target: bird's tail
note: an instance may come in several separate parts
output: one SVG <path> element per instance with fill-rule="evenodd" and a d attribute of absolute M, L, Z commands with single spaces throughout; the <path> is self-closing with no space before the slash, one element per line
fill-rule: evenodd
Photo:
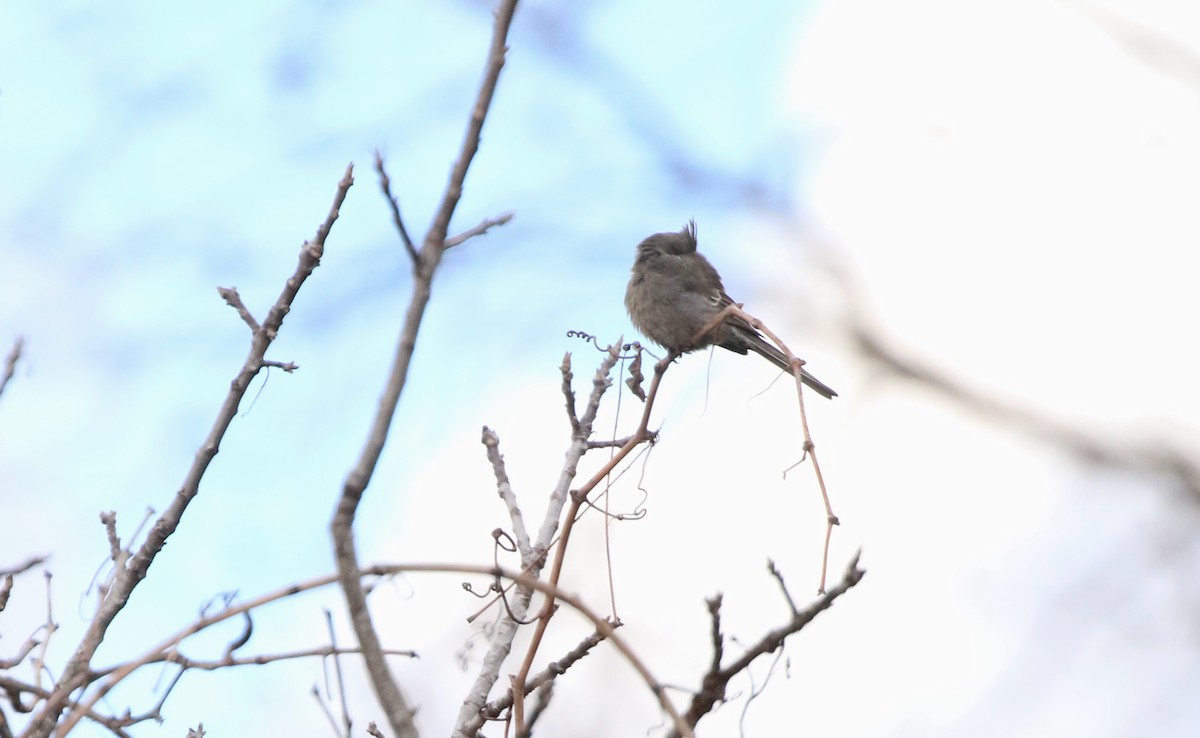
<path fill-rule="evenodd" d="M 745 341 L 749 348 L 770 361 L 785 372 L 791 374 L 791 368 L 785 355 L 760 336 L 755 335 L 752 340 Z M 830 399 L 837 396 L 837 392 L 817 379 L 801 366 L 801 381 L 816 392 L 826 398 Z"/>

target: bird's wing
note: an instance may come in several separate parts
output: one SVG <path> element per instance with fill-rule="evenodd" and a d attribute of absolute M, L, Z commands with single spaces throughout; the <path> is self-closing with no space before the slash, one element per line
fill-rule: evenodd
<path fill-rule="evenodd" d="M 761 338 L 761 334 L 746 321 L 736 316 L 731 316 L 726 321 L 728 325 L 743 329 L 749 333 Z M 722 310 L 732 305 L 738 304 L 721 288 L 715 304 Z"/>

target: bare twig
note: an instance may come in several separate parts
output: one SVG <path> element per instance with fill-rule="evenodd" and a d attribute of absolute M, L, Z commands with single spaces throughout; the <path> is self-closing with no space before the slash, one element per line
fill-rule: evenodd
<path fill-rule="evenodd" d="M 310 658 L 335 658 L 344 655 L 360 654 L 362 649 L 351 647 L 338 647 L 333 644 L 277 653 L 260 654 L 251 656 L 226 656 L 220 659 L 206 660 L 189 658 L 175 649 L 162 653 L 160 657 L 148 661 L 142 665 L 162 662 L 175 664 L 187 669 L 210 671 L 233 667 L 266 665 L 286 661 Z M 385 649 L 385 655 L 412 658 L 416 655 L 413 650 Z"/>
<path fill-rule="evenodd" d="M 563 378 L 562 387 L 568 419 L 573 434 L 578 434 L 580 429 L 579 421 L 576 408 L 576 396 L 573 389 L 573 377 L 570 352 L 565 352 L 560 369 Z"/>
<path fill-rule="evenodd" d="M 405 226 L 400 212 L 398 199 L 392 194 L 390 186 L 390 179 L 385 169 L 382 153 L 377 149 L 374 153 L 374 165 L 380 179 L 380 184 L 382 191 L 389 203 L 393 218 L 393 222 L 396 227 L 402 242 L 414 265 L 418 263 L 418 254 Z"/>
<path fill-rule="evenodd" d="M 748 714 L 752 703 L 764 693 L 772 678 L 778 665 L 784 659 L 784 649 L 778 649 L 768 668 L 767 673 L 761 684 L 757 684 L 752 670 L 748 667 L 745 671 L 751 683 L 750 689 L 743 703 L 739 718 L 739 735 L 746 735 L 744 727 L 745 718 Z"/>
<path fill-rule="evenodd" d="M 352 734 L 352 721 L 349 714 L 349 709 L 345 689 L 345 681 L 341 665 L 340 652 L 337 646 L 332 614 L 327 608 L 324 612 L 326 620 L 327 630 L 329 634 L 331 655 L 335 668 L 335 678 L 338 690 L 339 699 L 342 715 L 342 724 L 345 738 L 349 738 Z"/>
<path fill-rule="evenodd" d="M 257 333 L 261 329 L 260 325 L 247 308 L 241 298 L 236 287 L 227 288 L 218 286 L 217 291 L 227 304 L 235 309 L 238 314 L 249 327 L 253 333 Z"/>
<path fill-rule="evenodd" d="M 444 247 L 448 249 L 461 244 L 470 239 L 483 234 L 494 227 L 506 224 L 514 218 L 514 213 L 509 211 L 493 218 L 486 219 L 469 229 L 446 239 Z"/>
<path fill-rule="evenodd" d="M 44 634 L 37 647 L 37 651 L 33 659 L 32 666 L 35 682 L 39 687 L 44 676 L 49 674 L 46 665 L 46 658 L 53 638 L 59 628 L 53 616 L 52 575 L 51 571 L 43 571 L 43 580 L 45 591 L 45 597 L 46 619 L 41 628 Z"/>
<path fill-rule="evenodd" d="M 33 556 L 18 564 L 6 568 L 0 569 L 0 576 L 17 575 L 29 570 L 44 563 L 48 560 L 48 556 Z"/>
<path fill-rule="evenodd" d="M 222 438 L 237 413 L 238 406 L 251 381 L 261 368 L 264 355 L 276 336 L 299 289 L 319 264 L 328 234 L 338 216 L 339 209 L 353 181 L 353 165 L 346 168 L 328 215 L 319 227 L 315 238 L 302 246 L 296 270 L 288 280 L 260 329 L 253 334 L 250 353 L 233 382 L 210 431 L 172 502 L 157 520 L 136 553 L 116 575 L 95 613 L 79 646 L 67 664 L 53 694 L 31 718 L 26 734 L 30 738 L 44 738 L 57 728 L 59 735 L 67 734 L 82 716 L 72 709 L 60 725 L 59 718 L 67 707 L 69 695 L 86 686 L 91 680 L 91 660 L 104 638 L 109 626 L 128 601 L 130 594 L 145 577 L 152 562 L 179 525 L 185 510 L 198 493 L 201 480 L 217 452 Z"/>
<path fill-rule="evenodd" d="M 794 600 L 791 595 L 782 574 L 773 560 L 768 560 L 768 570 L 772 576 L 777 582 L 782 594 L 786 601 L 794 616 L 799 612 Z"/>
<path fill-rule="evenodd" d="M 261 366 L 268 368 L 278 368 L 282 370 L 286 373 L 293 373 L 301 367 L 293 362 L 283 362 L 268 360 L 264 360 Z"/>
<path fill-rule="evenodd" d="M 532 555 L 532 546 L 516 496 L 506 472 L 503 456 L 499 453 L 499 439 L 495 432 L 485 425 L 482 434 L 482 442 L 487 450 L 487 457 L 492 466 L 497 485 L 497 491 L 508 510 L 519 552 L 523 561 Z"/>
<path fill-rule="evenodd" d="M 124 558 L 122 554 L 124 549 L 121 544 L 119 536 L 116 529 L 116 514 L 114 510 L 100 513 L 100 519 L 104 527 L 110 550 L 110 557 L 118 569 L 123 565 Z"/>
<path fill-rule="evenodd" d="M 0 669 L 10 669 L 23 662 L 29 654 L 40 643 L 35 637 L 29 637 L 22 645 L 14 657 L 6 659 L 0 659 Z M 7 597 L 7 591 L 4 596 Z"/>

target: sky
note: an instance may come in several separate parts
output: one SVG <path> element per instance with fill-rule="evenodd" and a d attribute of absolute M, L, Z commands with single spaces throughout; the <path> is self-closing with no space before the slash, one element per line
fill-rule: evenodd
<path fill-rule="evenodd" d="M 526 515 L 537 520 L 567 444 L 558 366 L 570 350 L 581 394 L 599 357 L 567 330 L 634 339 L 621 299 L 637 241 L 696 218 L 702 246 L 734 296 L 783 335 L 840 398 L 807 406 L 836 513 L 834 573 L 861 547 L 867 578 L 791 642 L 764 692 L 742 711 L 770 664 L 760 663 L 700 734 L 774 735 L 802 728 L 831 736 L 1192 735 L 1199 724 L 1195 504 L 1161 477 L 1093 466 L 882 371 L 856 350 L 851 327 L 865 325 L 903 352 L 985 395 L 1130 448 L 1168 444 L 1196 457 L 1195 207 L 1200 191 L 1200 15 L 1185 2 L 812 2 L 759 2 L 733 12 L 712 2 L 527 3 L 518 10 L 505 69 L 452 232 L 511 209 L 513 222 L 446 254 L 400 411 L 358 525 L 360 560 L 491 562 L 490 530 L 507 523 L 478 439 L 482 424 L 496 429 Z M 0 564 L 49 553 L 55 622 L 50 661 L 62 666 L 95 598 L 85 593 L 108 552 L 98 513 L 113 509 L 126 538 L 177 489 L 249 344 L 246 328 L 215 291 L 233 285 L 261 318 L 326 213 L 347 162 L 357 176 L 319 267 L 302 291 L 267 357 L 302 367 L 259 377 L 184 520 L 97 659 L 117 662 L 186 625 L 206 602 L 229 591 L 245 598 L 332 570 L 327 526 L 341 482 L 360 450 L 391 359 L 409 289 L 407 264 L 370 164 L 380 149 L 411 232 L 424 233 L 455 157 L 490 35 L 490 5 L 466 3 L 215 3 L 192 9 L 149 3 L 6 4 L 0 24 L 0 346 L 24 335 L 24 360 L 0 401 L 0 486 L 9 532 L 0 542 Z M 692 355 L 671 370 L 658 411 L 664 439 L 617 482 L 612 503 L 634 508 L 648 491 L 646 520 L 613 526 L 612 562 L 626 637 L 664 683 L 692 687 L 708 659 L 704 598 L 725 592 L 727 633 L 746 642 L 783 619 L 786 609 L 764 564 L 774 558 L 800 601 L 814 592 L 824 516 L 808 469 L 781 473 L 799 458 L 795 398 L 767 364 L 723 353 Z M 387 585 L 372 598 L 388 643 L 423 655 L 395 666 L 428 736 L 446 732 L 483 644 L 458 578 L 411 576 Z M 290 664 L 185 676 L 156 724 L 135 731 L 181 735 L 201 721 L 213 733 L 330 734 L 308 690 L 323 679 L 319 663 Z M 615 655 L 598 652 L 565 679 L 545 729 L 595 737 L 650 731 L 661 721 L 651 697 Z M 263 654 L 325 642 L 324 607 L 347 640 L 344 607 L 331 589 L 262 612 L 249 648 Z M 606 607 L 603 523 L 589 519 L 568 564 L 566 587 Z M 20 578 L 0 629 L 2 655 L 46 617 L 37 573 Z M 162 675 L 150 672 L 113 695 L 110 707 L 148 708 Z M 605 406 L 602 434 L 628 433 L 640 407 L 627 394 Z M 356 726 L 380 718 L 359 675 L 352 675 Z M 570 649 L 587 627 L 565 616 L 546 653 Z M 219 653 L 237 626 L 189 647 L 188 654 Z"/>

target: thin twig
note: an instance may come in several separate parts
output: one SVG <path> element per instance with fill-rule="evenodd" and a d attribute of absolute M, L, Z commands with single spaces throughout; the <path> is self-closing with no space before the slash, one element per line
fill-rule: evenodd
<path fill-rule="evenodd" d="M 345 685 L 339 650 L 337 646 L 335 630 L 331 611 L 327 607 L 324 611 L 328 633 L 330 640 L 331 656 L 335 666 L 335 675 L 342 714 L 343 735 L 348 738 L 352 735 L 352 723 L 349 713 L 348 702 L 346 698 Z"/>
<path fill-rule="evenodd" d="M 448 249 L 457 246 L 470 239 L 483 234 L 494 227 L 506 224 L 514 218 L 515 212 L 509 211 L 495 217 L 487 219 L 461 233 L 446 239 L 444 248 Z"/>
<path fill-rule="evenodd" d="M 560 369 L 563 379 L 561 387 L 564 398 L 566 411 L 573 435 L 578 434 L 580 430 L 580 425 L 576 408 L 576 396 L 573 389 L 573 377 L 571 360 L 572 356 L 570 352 L 565 352 Z"/>
<path fill-rule="evenodd" d="M 40 643 L 37 639 L 31 636 L 22 645 L 14 657 L 0 660 L 0 669 L 11 669 L 24 661 L 34 647 L 38 646 Z M 7 592 L 4 592 L 4 598 L 7 599 Z M 0 610 L 4 609 L 0 606 Z"/>
<path fill-rule="evenodd" d="M 516 496 L 508 477 L 503 458 L 499 451 L 499 439 L 495 432 L 485 425 L 482 432 L 482 442 L 487 450 L 487 457 L 493 469 L 498 493 L 508 510 L 519 552 L 523 560 L 532 555 L 532 546 Z"/>
<path fill-rule="evenodd" d="M 798 613 L 797 605 L 792 597 L 781 572 L 778 568 L 773 560 L 768 560 L 768 571 L 776 581 L 793 615 Z"/>
<path fill-rule="evenodd" d="M 381 188 L 390 206 L 394 222 L 403 244 L 412 261 L 414 266 L 418 263 L 418 254 L 405 226 L 401 215 L 397 198 L 392 194 L 390 186 L 390 179 L 385 169 L 382 153 L 378 149 L 374 153 L 374 163 L 376 171 L 379 175 Z"/>
<path fill-rule="evenodd" d="M 218 286 L 217 289 L 218 293 L 228 305 L 234 308 L 238 314 L 250 328 L 252 333 L 256 333 L 261 329 L 260 325 L 247 308 L 241 298 L 236 287 L 227 288 Z"/>
<path fill-rule="evenodd" d="M 44 563 L 48 560 L 48 556 L 33 556 L 18 564 L 5 568 L 0 568 L 0 576 L 17 575 Z"/>
<path fill-rule="evenodd" d="M 180 665 L 186 669 L 194 669 L 204 671 L 212 671 L 233 667 L 266 665 L 286 661 L 310 658 L 333 658 L 345 655 L 361 654 L 361 649 L 354 647 L 339 647 L 334 644 L 278 653 L 261 654 L 250 656 L 226 657 L 214 660 L 203 660 L 189 658 L 175 650 L 162 654 L 160 658 L 145 662 L 148 664 L 161 662 Z M 416 654 L 413 650 L 399 649 L 384 649 L 386 655 L 415 658 Z"/>
<path fill-rule="evenodd" d="M 264 360 L 261 365 L 266 368 L 278 368 L 282 370 L 286 373 L 293 373 L 300 368 L 299 365 L 293 362 L 282 362 L 270 360 Z"/>

